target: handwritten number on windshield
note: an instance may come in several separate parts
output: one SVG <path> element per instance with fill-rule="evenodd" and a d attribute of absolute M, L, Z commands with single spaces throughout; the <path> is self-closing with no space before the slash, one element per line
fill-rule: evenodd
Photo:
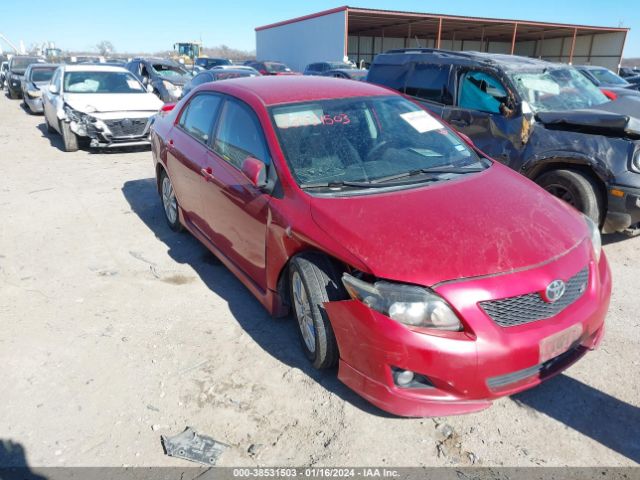
<path fill-rule="evenodd" d="M 347 114 L 343 113 L 341 114 L 333 115 L 325 114 L 323 117 L 323 124 L 328 126 L 333 125 L 339 124 L 346 125 L 351 123 L 349 118 Z"/>

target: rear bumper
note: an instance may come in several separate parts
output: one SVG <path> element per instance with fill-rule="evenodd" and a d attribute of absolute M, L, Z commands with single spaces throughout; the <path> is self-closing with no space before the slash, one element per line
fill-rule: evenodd
<path fill-rule="evenodd" d="M 591 261 L 589 285 L 581 298 L 554 317 L 508 328 L 498 326 L 477 305 L 491 292 L 513 289 L 516 295 L 532 291 L 533 285 L 548 284 L 548 279 L 563 278 L 562 271 L 572 273 L 576 259 L 586 252 L 581 249 L 549 265 L 518 273 L 443 285 L 435 290 L 451 304 L 465 324 L 465 332 L 449 332 L 429 333 L 410 329 L 354 300 L 325 304 L 340 350 L 339 379 L 382 410 L 401 416 L 439 416 L 469 413 L 489 407 L 494 399 L 531 388 L 567 368 L 600 343 L 604 330 L 604 319 L 608 308 L 611 289 L 610 271 L 604 254 L 598 264 Z M 546 362 L 540 362 L 540 341 L 580 323 L 582 334 L 568 351 Z M 410 370 L 427 378 L 432 385 L 425 388 L 401 388 L 393 380 L 392 368 Z"/>
<path fill-rule="evenodd" d="M 611 185 L 608 189 L 608 208 L 603 227 L 603 233 L 607 233 L 622 232 L 636 226 L 640 223 L 640 188 L 636 188 Z M 613 195 L 611 190 L 617 190 L 623 194 Z"/>

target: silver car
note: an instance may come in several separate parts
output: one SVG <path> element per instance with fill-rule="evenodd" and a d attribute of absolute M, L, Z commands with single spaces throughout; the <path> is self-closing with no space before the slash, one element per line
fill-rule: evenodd
<path fill-rule="evenodd" d="M 95 64 L 82 64 L 80 65 L 62 65 L 57 68 L 49 85 L 43 91 L 42 97 L 43 101 L 45 126 L 50 133 L 58 132 L 62 136 L 65 151 L 77 151 L 79 138 L 86 139 L 95 148 L 125 147 L 149 144 L 149 129 L 154 117 L 164 104 L 133 75 L 123 67 Z"/>
<path fill-rule="evenodd" d="M 42 92 L 48 86 L 55 71 L 59 65 L 54 64 L 36 63 L 28 66 L 21 81 L 21 87 L 23 95 L 23 101 L 30 113 L 43 113 Z"/>

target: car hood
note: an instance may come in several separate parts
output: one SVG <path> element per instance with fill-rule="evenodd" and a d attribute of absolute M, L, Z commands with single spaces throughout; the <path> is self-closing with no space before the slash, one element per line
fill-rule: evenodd
<path fill-rule="evenodd" d="M 64 101 L 73 109 L 85 113 L 127 111 L 157 111 L 162 107 L 163 103 L 154 94 L 148 93 L 114 94 L 90 94 L 88 93 L 78 94 L 64 93 Z"/>
<path fill-rule="evenodd" d="M 564 129 L 589 133 L 629 136 L 635 138 L 640 138 L 640 99 L 633 96 L 623 96 L 625 97 L 586 109 L 567 111 L 558 111 L 538 112 L 535 118 L 545 125 L 557 129 Z"/>
<path fill-rule="evenodd" d="M 360 259 L 375 277 L 427 286 L 450 280 L 506 273 L 537 266 L 559 257 L 579 244 L 589 234 L 585 222 L 566 204 L 552 196 L 530 181 L 501 165 L 495 164 L 486 171 L 414 189 L 386 193 L 335 198 L 311 197 L 311 215 L 317 225 L 327 234 L 336 239 L 351 253 Z"/>

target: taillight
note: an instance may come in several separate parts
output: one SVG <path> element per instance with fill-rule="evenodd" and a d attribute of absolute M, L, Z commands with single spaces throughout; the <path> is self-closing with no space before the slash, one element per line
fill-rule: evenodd
<path fill-rule="evenodd" d="M 161 111 L 162 112 L 169 112 L 173 110 L 176 105 L 176 103 L 166 103 L 162 106 Z"/>
<path fill-rule="evenodd" d="M 602 88 L 601 89 L 602 93 L 608 98 L 612 101 L 616 100 L 618 97 L 619 96 L 615 93 L 609 90 Z"/>

